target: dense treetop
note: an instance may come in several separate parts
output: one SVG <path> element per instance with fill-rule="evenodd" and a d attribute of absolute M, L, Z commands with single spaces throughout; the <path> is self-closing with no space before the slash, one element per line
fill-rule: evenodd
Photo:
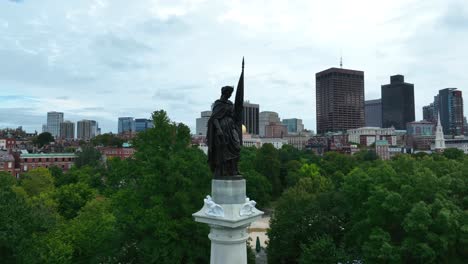
<path fill-rule="evenodd" d="M 468 258 L 468 158 L 460 151 L 449 149 L 443 154 L 409 156 L 404 154 L 389 161 L 380 161 L 373 151 L 363 151 L 353 156 L 331 153 L 320 157 L 308 151 L 300 151 L 288 145 L 278 150 L 268 143 L 261 148 L 243 148 L 239 167 L 247 182 L 247 196 L 257 201 L 258 207 L 272 213 L 271 228 L 268 232 L 270 240 L 267 250 L 269 263 L 343 263 L 357 261 L 364 263 L 461 263 Z M 136 150 L 134 157 L 126 160 L 114 159 L 103 162 L 98 151 L 91 147 L 83 147 L 74 167 L 65 173 L 56 167 L 31 170 L 16 180 L 8 174 L 0 173 L 0 261 L 6 263 L 208 263 L 210 246 L 208 226 L 195 222 L 190 215 L 202 208 L 204 195 L 209 194 L 211 176 L 205 153 L 190 145 L 189 127 L 173 123 L 164 111 L 155 111 L 153 115 L 154 128 L 138 134 L 132 143 Z M 121 144 L 110 136 L 96 140 L 95 145 Z M 253 261 L 253 253 L 249 250 L 249 264 Z"/>

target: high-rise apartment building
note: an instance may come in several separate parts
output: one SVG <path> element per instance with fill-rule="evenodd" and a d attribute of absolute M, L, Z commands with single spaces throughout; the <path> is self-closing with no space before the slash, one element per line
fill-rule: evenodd
<path fill-rule="evenodd" d="M 118 133 L 121 134 L 129 132 L 131 133 L 136 131 L 134 118 L 132 117 L 119 117 L 118 120 Z"/>
<path fill-rule="evenodd" d="M 434 103 L 432 103 L 426 106 L 423 106 L 422 111 L 423 109 L 423 120 L 429 121 L 430 122 L 435 123 L 437 119 L 436 117 L 437 115 Z"/>
<path fill-rule="evenodd" d="M 436 98 L 437 102 L 437 109 L 440 114 L 440 119 L 444 134 L 447 135 L 464 135 L 464 119 L 463 104 L 462 91 L 457 90 L 457 88 L 447 88 L 445 89 L 439 90 L 439 94 Z"/>
<path fill-rule="evenodd" d="M 366 100 L 365 103 L 365 126 L 368 127 L 382 127 L 382 103 L 381 99 L 377 99 L 373 100 Z"/>
<path fill-rule="evenodd" d="M 252 135 L 258 135 L 259 133 L 259 105 L 257 104 L 250 103 L 249 101 L 245 101 L 243 107 L 243 123 L 246 127 L 248 133 Z"/>
<path fill-rule="evenodd" d="M 407 123 L 415 121 L 414 87 L 414 85 L 410 83 L 405 83 L 403 75 L 395 75 L 390 77 L 390 84 L 383 85 L 381 86 L 382 106 L 382 126 L 386 128 L 394 126 L 398 130 L 405 130 Z"/>
<path fill-rule="evenodd" d="M 201 112 L 201 117 L 196 119 L 196 135 L 202 135 L 206 136 L 207 132 L 207 127 L 208 121 L 212 114 L 212 111 L 205 111 Z"/>
<path fill-rule="evenodd" d="M 304 129 L 304 127 L 302 119 L 292 118 L 288 119 L 283 119 L 282 122 L 287 128 L 287 132 L 290 133 L 299 133 L 303 131 Z"/>
<path fill-rule="evenodd" d="M 365 125 L 364 102 L 364 72 L 354 70 L 338 68 L 331 68 L 316 74 L 316 104 L 317 126 L 317 133 L 322 134 L 327 132 L 344 131 L 355 128 L 362 127 Z"/>
<path fill-rule="evenodd" d="M 82 120 L 77 122 L 77 138 L 83 140 L 88 140 L 94 138 L 97 134 L 98 130 L 98 124 L 96 121 L 92 120 Z"/>
<path fill-rule="evenodd" d="M 62 139 L 69 140 L 73 140 L 75 137 L 75 125 L 74 123 L 69 121 L 65 121 L 65 122 L 60 123 L 60 138 Z"/>
<path fill-rule="evenodd" d="M 54 112 L 48 112 L 47 115 L 47 132 L 51 133 L 54 138 L 58 138 L 60 135 L 60 122 L 61 124 L 64 120 L 64 115 L 62 112 L 58 112 L 52 111 Z"/>
<path fill-rule="evenodd" d="M 153 121 L 149 119 L 141 118 L 137 118 L 134 120 L 135 126 L 135 130 L 136 132 L 140 132 L 145 131 L 150 128 L 153 128 Z"/>
<path fill-rule="evenodd" d="M 267 125 L 274 124 L 282 122 L 281 121 L 279 117 L 278 113 L 270 111 L 263 111 L 259 113 L 259 136 L 261 137 L 265 137 L 266 135 L 265 128 Z"/>

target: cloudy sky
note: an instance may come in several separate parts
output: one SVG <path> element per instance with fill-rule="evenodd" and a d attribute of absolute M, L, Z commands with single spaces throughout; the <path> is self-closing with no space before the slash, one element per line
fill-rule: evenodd
<path fill-rule="evenodd" d="M 162 109 L 167 111 L 172 120 L 185 123 L 194 129 L 196 118 L 218 97 L 221 86 L 236 84 L 240 72 L 242 55 L 246 58 L 245 97 L 252 102 L 260 104 L 261 111 L 277 111 L 281 118 L 302 117 L 307 128 L 315 130 L 315 73 L 330 67 L 337 67 L 342 53 L 345 68 L 365 71 L 365 99 L 380 98 L 380 85 L 388 83 L 390 74 L 404 74 L 407 81 L 415 84 L 416 118 L 422 118 L 421 107 L 431 102 L 439 89 L 455 86 L 468 95 L 468 0 L 392 0 L 384 1 L 314 0 L 294 1 L 260 0 L 134 0 L 0 0 L 0 127 L 16 127 L 21 125 L 28 131 L 40 130 L 48 111 L 63 111 L 67 120 L 94 119 L 99 122 L 103 132 L 116 131 L 118 116 L 149 117 L 152 111 Z"/>

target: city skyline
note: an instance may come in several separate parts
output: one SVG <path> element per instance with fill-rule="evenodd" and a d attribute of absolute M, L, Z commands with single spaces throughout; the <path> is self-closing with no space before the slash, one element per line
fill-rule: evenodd
<path fill-rule="evenodd" d="M 450 87 L 465 91 L 468 83 L 462 67 L 468 59 L 464 48 L 467 44 L 468 4 L 462 0 L 440 1 L 392 1 L 387 3 L 334 1 L 326 4 L 321 1 L 304 1 L 286 5 L 274 0 L 267 6 L 258 1 L 241 2 L 175 1 L 140 1 L 129 6 L 122 1 L 82 1 L 74 3 L 58 3 L 54 1 L 26 1 L 5 1 L 0 4 L 0 39 L 3 45 L 0 50 L 0 60 L 3 64 L 0 71 L 0 98 L 3 103 L 0 109 L 0 128 L 22 126 L 28 131 L 41 131 L 41 125 L 46 123 L 45 113 L 52 111 L 64 112 L 67 120 L 93 119 L 99 122 L 103 132 L 117 132 L 116 121 L 119 116 L 134 116 L 149 118 L 153 110 L 165 109 L 172 120 L 185 123 L 195 132 L 195 119 L 218 97 L 221 86 L 236 84 L 241 56 L 246 56 L 245 94 L 247 99 L 260 105 L 260 111 L 275 111 L 285 118 L 297 117 L 304 120 L 304 127 L 316 131 L 314 74 L 331 67 L 338 67 L 341 53 L 345 68 L 365 71 L 365 100 L 380 99 L 380 86 L 387 83 L 389 75 L 402 74 L 415 85 L 415 106 L 416 120 L 422 120 L 422 107 L 432 102 L 439 90 Z M 352 13 L 346 11 L 350 5 L 356 5 Z"/>

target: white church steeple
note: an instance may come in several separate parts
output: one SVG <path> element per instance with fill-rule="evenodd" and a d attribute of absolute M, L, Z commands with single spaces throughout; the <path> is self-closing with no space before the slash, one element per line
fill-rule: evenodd
<path fill-rule="evenodd" d="M 441 152 L 439 151 L 443 151 L 446 147 L 445 146 L 445 141 L 444 137 L 443 130 L 440 119 L 440 113 L 438 113 L 438 122 L 436 128 L 435 146 L 435 150 Z"/>

